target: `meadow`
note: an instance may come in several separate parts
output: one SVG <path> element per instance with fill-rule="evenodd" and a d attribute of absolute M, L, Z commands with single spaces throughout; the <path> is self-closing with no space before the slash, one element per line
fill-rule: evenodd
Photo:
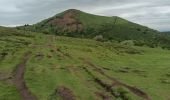
<path fill-rule="evenodd" d="M 25 84 L 30 92 L 39 100 L 107 100 L 170 100 L 169 92 L 170 94 L 170 51 L 159 48 L 155 48 L 132 46 L 128 46 L 117 43 L 109 42 L 101 42 L 90 39 L 83 39 L 59 36 L 50 35 L 46 35 L 39 33 L 34 33 L 16 30 L 17 29 L 0 28 L 0 35 L 1 33 L 0 42 L 0 100 L 18 100 L 22 99 L 20 92 L 17 88 L 13 81 L 17 68 L 24 58 L 24 54 L 29 52 L 30 57 L 26 63 L 25 67 L 24 80 Z"/>

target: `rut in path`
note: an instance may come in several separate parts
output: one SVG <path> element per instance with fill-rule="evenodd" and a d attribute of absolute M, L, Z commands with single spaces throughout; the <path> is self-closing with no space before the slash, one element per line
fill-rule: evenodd
<path fill-rule="evenodd" d="M 133 93 L 140 97 L 144 98 L 146 100 L 151 100 L 149 96 L 147 95 L 148 94 L 139 89 L 135 87 L 127 85 L 128 84 L 123 83 L 112 77 L 108 75 L 101 69 L 89 61 L 85 60 L 84 62 L 94 68 L 95 70 L 109 79 L 113 81 L 113 85 L 112 83 L 113 86 L 118 85 L 122 86 L 128 89 Z"/>
<path fill-rule="evenodd" d="M 28 53 L 25 53 L 23 58 L 22 59 L 21 63 L 17 65 L 17 69 L 16 69 L 13 81 L 21 96 L 23 100 L 36 100 L 36 97 L 32 94 L 31 93 L 28 89 L 25 83 L 24 79 L 24 75 L 26 67 L 26 64 L 31 55 L 31 52 L 26 52 Z"/>

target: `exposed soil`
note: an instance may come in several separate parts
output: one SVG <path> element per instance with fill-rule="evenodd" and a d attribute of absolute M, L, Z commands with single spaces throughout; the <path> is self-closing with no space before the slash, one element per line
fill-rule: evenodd
<path fill-rule="evenodd" d="M 148 94 L 139 89 L 135 87 L 127 85 L 128 84 L 123 83 L 112 77 L 108 75 L 101 69 L 89 61 L 85 60 L 85 63 L 92 67 L 93 69 L 94 67 L 94 70 L 98 72 L 109 79 L 113 81 L 112 87 L 117 86 L 122 86 L 126 88 L 133 93 L 140 97 L 144 98 L 146 100 L 151 100 L 149 96 L 147 95 Z M 100 81 L 102 80 L 97 80 Z M 102 82 L 97 82 L 100 83 Z M 110 85 L 105 85 L 108 86 Z"/>
<path fill-rule="evenodd" d="M 60 48 L 56 48 L 56 50 L 64 56 L 69 58 L 73 58 L 72 57 L 69 53 L 66 53 L 62 51 L 61 50 Z"/>
<path fill-rule="evenodd" d="M 106 94 L 102 92 L 96 92 L 96 94 L 95 92 L 96 96 L 100 97 L 102 100 L 111 100 L 110 96 L 109 96 Z"/>
<path fill-rule="evenodd" d="M 114 97 L 116 96 L 111 88 L 112 88 L 112 86 L 106 83 L 98 78 L 94 75 L 92 75 L 94 74 L 90 72 L 92 71 L 88 71 L 90 70 L 85 67 L 83 67 L 84 71 L 89 75 L 91 76 L 95 83 L 96 83 L 106 91 L 104 92 L 107 92 L 111 94 L 112 94 L 113 98 Z M 103 97 L 102 98 L 103 100 Z"/>
<path fill-rule="evenodd" d="M 37 98 L 32 94 L 31 93 L 28 89 L 24 80 L 24 75 L 26 67 L 26 64 L 31 55 L 31 52 L 27 52 L 27 54 L 26 52 L 20 64 L 17 65 L 17 67 L 14 77 L 13 81 L 20 94 L 22 98 L 22 100 L 36 100 Z"/>
<path fill-rule="evenodd" d="M 64 58 L 65 57 L 72 58 L 72 56 L 68 53 L 66 53 L 62 51 L 61 50 L 59 47 L 57 47 L 54 45 L 49 44 L 48 47 L 51 48 L 50 52 L 53 53 L 58 52 L 62 54 Z M 53 40 L 55 39 L 50 39 Z"/>
<path fill-rule="evenodd" d="M 62 99 L 63 100 L 76 100 L 76 98 L 72 91 L 68 88 L 64 86 L 60 86 L 56 91 L 56 92 Z"/>
<path fill-rule="evenodd" d="M 65 12 L 63 16 L 62 17 L 58 17 L 49 21 L 49 25 L 50 24 L 54 26 L 59 26 L 63 28 L 63 32 L 64 30 L 71 31 L 78 31 L 78 32 L 83 30 L 83 25 L 80 21 L 76 19 L 76 14 L 77 12 L 73 10 L 68 10 L 70 11 Z"/>
<path fill-rule="evenodd" d="M 103 67 L 104 70 L 111 70 L 111 69 Z"/>

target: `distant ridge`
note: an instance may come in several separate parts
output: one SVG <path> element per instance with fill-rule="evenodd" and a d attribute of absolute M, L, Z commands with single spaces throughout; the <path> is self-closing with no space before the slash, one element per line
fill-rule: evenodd
<path fill-rule="evenodd" d="M 167 32 L 163 32 L 161 33 L 170 34 L 170 31 L 165 31 Z"/>

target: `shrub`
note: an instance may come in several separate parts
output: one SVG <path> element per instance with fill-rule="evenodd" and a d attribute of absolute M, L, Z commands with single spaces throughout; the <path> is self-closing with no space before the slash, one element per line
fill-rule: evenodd
<path fill-rule="evenodd" d="M 116 88 L 118 89 L 114 89 L 114 93 L 117 98 L 117 99 L 124 100 L 132 100 L 130 96 L 128 91 L 125 89 L 121 87 Z"/>
<path fill-rule="evenodd" d="M 139 41 L 135 40 L 134 43 L 135 46 L 144 46 L 146 43 L 143 41 Z"/>
<path fill-rule="evenodd" d="M 124 45 L 130 46 L 134 46 L 134 44 L 133 40 L 124 40 L 126 41 L 122 41 L 121 44 Z"/>
<path fill-rule="evenodd" d="M 43 30 L 42 33 L 46 34 L 50 34 L 48 30 Z"/>
<path fill-rule="evenodd" d="M 100 42 L 104 41 L 104 39 L 102 35 L 98 35 L 94 37 L 94 40 L 98 41 L 102 41 Z"/>
<path fill-rule="evenodd" d="M 141 29 L 139 28 L 137 28 L 137 31 L 141 31 Z"/>

